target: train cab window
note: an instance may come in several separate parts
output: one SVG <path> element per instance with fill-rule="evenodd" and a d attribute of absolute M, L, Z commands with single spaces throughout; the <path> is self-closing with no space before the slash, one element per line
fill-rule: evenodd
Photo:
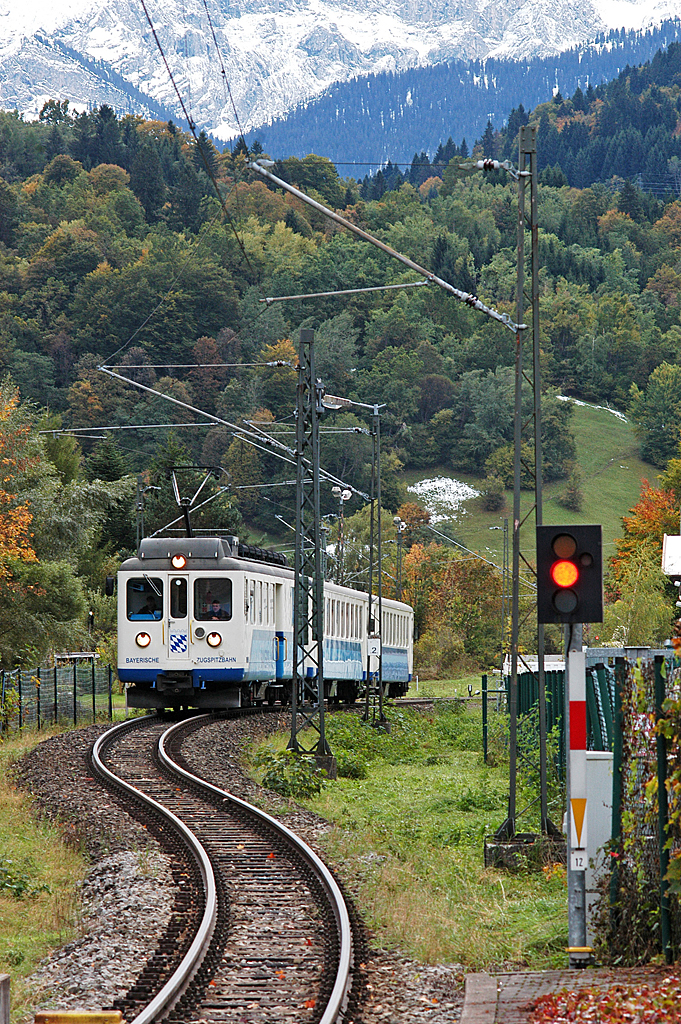
<path fill-rule="evenodd" d="M 187 579 L 182 576 L 177 578 L 171 578 L 169 582 L 170 594 L 170 616 L 174 619 L 179 619 L 187 617 Z"/>
<path fill-rule="evenodd" d="M 127 618 L 134 621 L 141 620 L 161 620 L 163 612 L 163 581 L 159 578 L 145 576 L 140 578 L 131 578 L 127 580 L 126 597 Z"/>
<path fill-rule="evenodd" d="M 232 580 L 223 578 L 210 578 L 196 579 L 194 585 L 194 619 L 205 621 L 228 620 L 232 618 Z"/>

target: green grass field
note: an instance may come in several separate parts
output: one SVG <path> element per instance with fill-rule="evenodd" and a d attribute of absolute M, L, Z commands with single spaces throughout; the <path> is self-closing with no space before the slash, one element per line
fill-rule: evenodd
<path fill-rule="evenodd" d="M 655 467 L 642 461 L 638 455 L 638 446 L 631 424 L 624 422 L 605 409 L 574 406 L 573 427 L 576 441 L 577 461 L 582 473 L 583 511 L 576 513 L 564 509 L 557 500 L 565 489 L 565 481 L 556 481 L 545 485 L 543 509 L 545 524 L 600 523 L 603 528 L 604 558 L 614 554 L 614 540 L 621 535 L 621 519 L 639 499 L 642 478 L 655 484 L 659 472 Z M 486 512 L 479 508 L 475 499 L 469 500 L 445 528 L 460 542 L 497 562 L 501 561 L 503 550 L 503 533 L 498 529 L 512 513 L 512 494 L 509 490 L 506 494 L 506 508 L 501 512 Z M 478 489 L 482 478 L 443 467 L 435 467 L 428 470 L 409 471 L 404 474 L 406 484 L 440 475 L 454 477 Z M 533 528 L 525 530 L 523 549 L 530 554 L 534 551 Z M 524 490 L 522 494 L 522 515 L 529 510 L 533 501 L 533 493 Z"/>
<path fill-rule="evenodd" d="M 484 868 L 483 840 L 503 822 L 506 812 L 508 768 L 501 757 L 486 766 L 481 757 L 481 712 L 479 703 L 443 702 L 431 710 L 419 711 L 397 706 L 386 709 L 392 732 L 388 735 L 361 722 L 359 715 L 335 714 L 327 716 L 327 736 L 341 768 L 365 777 L 344 777 L 326 784 L 320 794 L 302 802 L 337 826 L 323 839 L 328 853 L 354 891 L 377 944 L 397 948 L 421 961 L 459 963 L 467 970 L 526 967 L 540 969 L 566 966 L 567 908 L 564 867 L 550 863 L 512 872 Z M 260 748 L 284 748 L 288 736 L 270 737 Z M 468 685 L 462 681 L 439 684 L 444 689 Z M 522 807 L 532 799 L 523 791 Z"/>

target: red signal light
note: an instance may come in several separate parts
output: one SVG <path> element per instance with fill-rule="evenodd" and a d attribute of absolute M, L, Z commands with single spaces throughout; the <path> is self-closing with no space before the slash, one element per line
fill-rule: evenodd
<path fill-rule="evenodd" d="M 560 560 L 553 564 L 550 571 L 552 579 L 557 586 L 564 587 L 571 587 L 576 583 L 579 577 L 579 571 L 576 565 L 572 561 Z"/>

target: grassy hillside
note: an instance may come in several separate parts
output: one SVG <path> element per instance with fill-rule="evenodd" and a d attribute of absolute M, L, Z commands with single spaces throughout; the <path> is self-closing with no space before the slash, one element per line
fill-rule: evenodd
<path fill-rule="evenodd" d="M 574 406 L 573 424 L 577 447 L 577 461 L 582 472 L 583 512 L 575 513 L 564 509 L 557 500 L 565 489 L 565 481 L 552 482 L 544 487 L 543 519 L 546 524 L 599 523 L 603 526 L 604 558 L 614 553 L 614 539 L 621 535 L 621 519 L 638 500 L 642 478 L 656 482 L 658 470 L 640 459 L 632 426 L 606 410 L 583 406 Z M 512 515 L 512 491 L 506 493 L 506 509 L 502 512 L 483 512 L 475 499 L 469 500 L 445 529 L 465 545 L 488 555 L 496 561 L 501 559 L 503 550 L 503 519 Z M 475 487 L 480 487 L 481 478 L 438 468 L 427 473 L 423 471 L 405 473 L 406 483 L 411 484 L 418 480 L 439 475 L 455 477 Z M 529 521 L 522 538 L 524 549 L 533 550 L 532 531 Z M 522 514 L 529 509 L 534 496 L 529 492 L 522 492 Z"/>

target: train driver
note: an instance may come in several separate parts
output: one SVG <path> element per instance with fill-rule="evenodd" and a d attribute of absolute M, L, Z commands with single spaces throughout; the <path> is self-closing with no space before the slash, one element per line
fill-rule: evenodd
<path fill-rule="evenodd" d="M 229 613 L 222 608 L 219 600 L 216 597 L 211 604 L 210 611 L 208 617 L 211 620 L 226 620 L 230 618 Z"/>
<path fill-rule="evenodd" d="M 141 609 L 141 613 L 139 617 L 154 619 L 160 618 L 160 612 L 157 616 L 156 600 L 152 594 L 148 594 L 146 598 L 146 606 Z"/>

